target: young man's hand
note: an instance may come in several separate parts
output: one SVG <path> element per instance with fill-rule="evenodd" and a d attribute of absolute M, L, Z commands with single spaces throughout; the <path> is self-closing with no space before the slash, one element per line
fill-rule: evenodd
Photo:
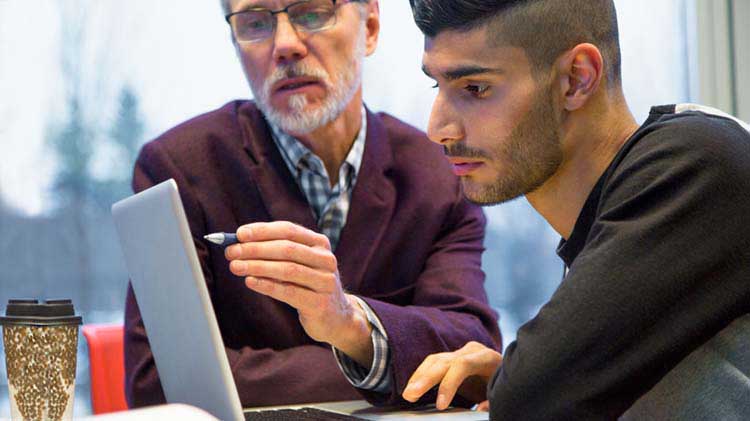
<path fill-rule="evenodd" d="M 440 353 L 428 356 L 412 375 L 402 395 L 405 400 L 415 402 L 435 385 L 439 384 L 438 395 L 436 405 L 439 410 L 446 409 L 457 394 L 473 402 L 480 403 L 478 409 L 487 411 L 489 407 L 486 398 L 487 383 L 503 361 L 500 353 L 477 342 L 470 342 L 456 352 Z"/>

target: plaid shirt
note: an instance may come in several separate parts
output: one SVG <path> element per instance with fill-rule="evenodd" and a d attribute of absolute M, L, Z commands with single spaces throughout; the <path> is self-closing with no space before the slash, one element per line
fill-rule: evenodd
<path fill-rule="evenodd" d="M 346 222 L 352 193 L 363 158 L 367 128 L 366 112 L 363 106 L 361 128 L 345 160 L 340 167 L 338 183 L 331 188 L 327 171 L 321 159 L 313 153 L 298 140 L 283 132 L 280 128 L 270 125 L 274 142 L 278 148 L 289 170 L 293 174 L 298 185 L 305 195 L 322 233 L 328 237 L 333 251 L 337 247 L 341 232 Z M 392 383 L 390 369 L 390 354 L 387 341 L 387 334 L 374 312 L 363 300 L 355 297 L 364 311 L 373 328 L 371 337 L 374 349 L 373 362 L 369 371 L 333 347 L 338 364 L 349 381 L 354 387 L 385 393 L 390 392 Z"/>

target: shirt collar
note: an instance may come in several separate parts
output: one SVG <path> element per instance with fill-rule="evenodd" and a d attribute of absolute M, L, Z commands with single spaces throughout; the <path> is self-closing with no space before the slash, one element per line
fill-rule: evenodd
<path fill-rule="evenodd" d="M 308 167 L 308 169 L 325 174 L 324 168 L 321 159 L 311 151 L 300 141 L 293 136 L 286 133 L 280 128 L 269 122 L 274 142 L 279 150 L 286 164 L 292 173 L 296 175 L 301 168 Z M 367 130 L 367 116 L 365 106 L 361 107 L 361 127 L 342 166 L 347 163 L 353 171 L 353 178 L 358 174 L 363 158 L 365 141 Z"/>

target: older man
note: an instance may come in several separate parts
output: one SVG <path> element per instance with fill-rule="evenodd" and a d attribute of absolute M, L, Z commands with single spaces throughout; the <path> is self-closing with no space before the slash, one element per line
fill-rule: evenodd
<path fill-rule="evenodd" d="M 410 400 L 418 400 L 423 392 L 439 384 L 438 408 L 446 407 L 465 378 L 472 379 L 465 386 L 489 385 L 488 396 L 482 387 L 458 391 L 479 401 L 488 397 L 492 420 L 598 420 L 624 417 L 640 420 L 747 419 L 750 412 L 750 314 L 750 194 L 750 136 L 747 125 L 719 111 L 686 103 L 653 107 L 647 120 L 639 126 L 630 112 L 622 91 L 617 17 L 613 0 L 411 0 L 416 22 L 426 36 L 423 66 L 439 87 L 428 130 L 430 139 L 443 146 L 461 179 L 467 196 L 475 203 L 496 204 L 523 195 L 563 238 L 557 251 L 569 270 L 561 285 L 535 317 L 521 328 L 503 355 L 474 342 L 455 352 L 432 355 L 417 371 L 404 394 Z"/>
<path fill-rule="evenodd" d="M 442 149 L 427 142 L 422 133 L 390 116 L 368 112 L 362 102 L 361 75 L 363 58 L 375 51 L 379 30 L 378 1 L 314 0 L 239 0 L 223 2 L 236 50 L 256 101 L 235 101 L 174 128 L 144 147 L 136 164 L 133 185 L 137 192 L 171 177 L 178 183 L 241 400 L 245 406 L 368 398 L 374 403 L 404 403 L 400 396 L 410 374 L 428 354 L 454 349 L 471 339 L 497 350 L 501 343 L 496 317 L 487 303 L 480 264 L 485 223 L 481 210 L 465 201 L 457 178 L 440 158 Z M 126 303 L 126 387 L 129 404 L 136 407 L 165 401 L 132 288 Z M 201 238 L 211 232 L 236 231 L 241 242 L 224 250 L 208 244 Z"/>

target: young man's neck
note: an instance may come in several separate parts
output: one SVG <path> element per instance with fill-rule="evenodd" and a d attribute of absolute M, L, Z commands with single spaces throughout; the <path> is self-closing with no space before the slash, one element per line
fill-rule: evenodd
<path fill-rule="evenodd" d="M 569 238 L 580 213 L 592 189 L 608 167 L 625 142 L 634 134 L 638 126 L 625 101 L 620 96 L 608 104 L 603 104 L 596 110 L 582 110 L 568 117 L 572 119 L 564 130 L 562 142 L 564 151 L 563 162 L 557 172 L 541 187 L 526 196 L 529 202 L 564 239 Z"/>
<path fill-rule="evenodd" d="M 311 132 L 303 135 L 298 135 L 290 133 L 298 139 L 309 149 L 322 160 L 326 168 L 332 186 L 338 183 L 339 169 L 349 152 L 353 143 L 357 136 L 362 125 L 362 92 L 361 87 L 344 110 L 334 121 Z"/>

